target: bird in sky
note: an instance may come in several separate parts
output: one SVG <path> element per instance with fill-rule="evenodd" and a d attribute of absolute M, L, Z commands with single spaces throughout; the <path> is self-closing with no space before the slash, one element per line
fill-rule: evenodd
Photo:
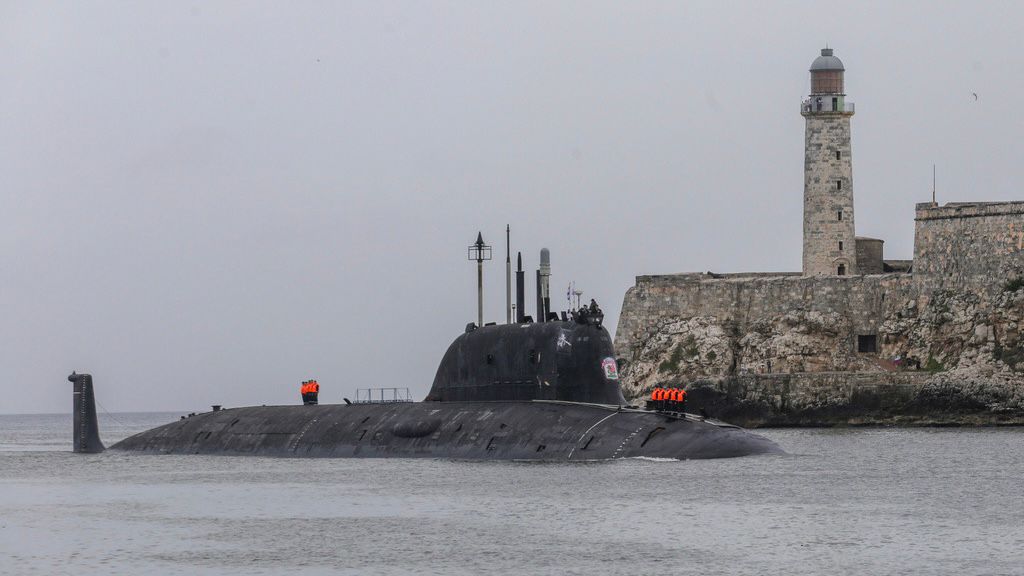
<path fill-rule="evenodd" d="M 978 101 L 978 95 L 976 92 L 972 92 L 972 95 L 974 99 L 974 101 Z"/>

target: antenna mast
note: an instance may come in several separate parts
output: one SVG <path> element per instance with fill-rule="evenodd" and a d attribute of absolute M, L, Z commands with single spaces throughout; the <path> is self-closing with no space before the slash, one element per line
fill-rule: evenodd
<path fill-rule="evenodd" d="M 506 324 L 512 324 L 512 305 L 511 276 L 510 243 L 510 227 L 507 223 L 506 230 Z"/>
<path fill-rule="evenodd" d="M 491 260 L 491 246 L 485 244 L 482 238 L 482 234 L 478 232 L 478 237 L 475 243 L 468 247 L 468 260 L 477 262 L 478 280 L 477 286 L 478 298 L 478 327 L 483 327 L 483 292 L 482 265 L 484 261 Z"/>

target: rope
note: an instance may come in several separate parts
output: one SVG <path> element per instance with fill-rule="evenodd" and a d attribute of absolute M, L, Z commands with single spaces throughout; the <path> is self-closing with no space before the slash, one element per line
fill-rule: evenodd
<path fill-rule="evenodd" d="M 126 428 L 130 426 L 121 421 L 117 418 L 113 416 L 113 414 L 106 410 L 103 406 L 99 401 L 99 400 L 94 398 L 97 404 L 101 409 L 105 415 L 121 426 Z"/>

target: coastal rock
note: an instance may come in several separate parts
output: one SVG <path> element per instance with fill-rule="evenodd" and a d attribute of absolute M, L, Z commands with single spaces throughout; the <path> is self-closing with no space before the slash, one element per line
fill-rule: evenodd
<path fill-rule="evenodd" d="M 675 305 L 660 308 L 640 339 L 618 334 L 619 350 L 623 358 L 622 383 L 627 398 L 644 399 L 657 385 L 690 389 L 691 406 L 745 425 L 817 425 L 887 423 L 1024 423 L 1024 349 L 1019 327 L 1024 319 L 1024 287 L 990 292 L 940 289 L 925 295 L 917 295 L 909 279 L 882 276 L 820 289 L 834 279 L 782 278 L 746 279 L 742 284 L 743 296 L 761 307 L 734 305 L 738 280 L 701 279 L 699 285 L 677 283 L 642 287 L 648 299 L 655 295 Z M 850 310 L 858 299 L 872 302 L 879 321 L 873 329 Z M 679 299 L 700 290 L 700 309 L 716 313 L 687 316 L 688 304 Z M 873 332 L 874 340 L 861 341 L 865 332 Z M 793 298 L 794 294 L 813 294 L 806 299 Z M 860 344 L 870 350 L 857 351 Z"/>

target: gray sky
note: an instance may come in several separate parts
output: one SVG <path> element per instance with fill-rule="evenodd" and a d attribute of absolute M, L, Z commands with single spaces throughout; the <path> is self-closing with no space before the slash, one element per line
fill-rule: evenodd
<path fill-rule="evenodd" d="M 551 248 L 557 303 L 570 279 L 604 306 L 613 330 L 624 293 L 638 273 L 798 270 L 800 266 L 803 136 L 799 102 L 808 90 L 808 66 L 827 41 L 846 65 L 848 98 L 855 103 L 853 155 L 858 234 L 885 238 L 887 259 L 911 257 L 914 203 L 930 195 L 932 163 L 938 164 L 940 201 L 1023 199 L 1021 5 L 1014 3 L 659 3 L 583 2 L 141 3 L 1 2 L 0 14 L 0 412 L 67 412 L 71 405 L 70 370 L 93 372 L 100 402 L 109 410 L 198 410 L 213 404 L 295 403 L 301 379 L 319 378 L 323 400 L 334 402 L 363 386 L 408 386 L 418 398 L 427 391 L 443 351 L 475 315 L 475 267 L 464 254 L 480 229 L 497 257 L 485 268 L 487 320 L 504 319 L 504 225 L 508 221 L 531 274 L 542 246 Z"/>

